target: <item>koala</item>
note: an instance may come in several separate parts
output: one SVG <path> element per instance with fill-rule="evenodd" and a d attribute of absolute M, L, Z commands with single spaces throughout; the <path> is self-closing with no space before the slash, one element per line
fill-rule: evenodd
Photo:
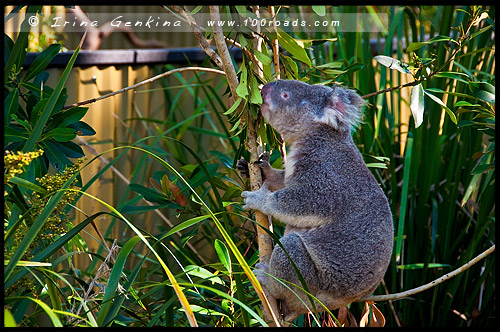
<path fill-rule="evenodd" d="M 368 169 L 351 136 L 351 128 L 359 122 L 363 99 L 352 90 L 337 85 L 332 88 L 320 85 L 310 85 L 296 80 L 278 80 L 264 85 L 261 92 L 263 100 L 261 111 L 266 121 L 276 129 L 289 144 L 290 150 L 284 170 L 272 169 L 265 157 L 258 161 L 266 180 L 258 191 L 243 191 L 244 210 L 258 210 L 286 224 L 284 235 L 280 241 L 300 271 L 311 294 L 330 310 L 343 307 L 373 292 L 384 276 L 392 254 L 393 238 L 393 224 L 391 211 L 386 197 L 375 179 Z M 280 302 L 283 319 L 291 323 L 299 315 L 311 311 L 311 304 L 306 294 L 292 284 L 303 287 L 288 257 L 280 246 L 275 246 L 269 264 L 258 263 L 254 272 L 265 290 Z M 315 306 L 318 311 L 324 311 L 323 307 L 316 301 Z M 275 279 L 281 279 L 289 288 Z"/>

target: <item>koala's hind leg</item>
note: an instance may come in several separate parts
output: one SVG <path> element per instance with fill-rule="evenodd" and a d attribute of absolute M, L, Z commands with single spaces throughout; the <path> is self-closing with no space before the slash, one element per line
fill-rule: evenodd
<path fill-rule="evenodd" d="M 307 295 L 297 288 L 285 282 L 285 280 L 302 287 L 301 283 L 289 259 L 286 254 L 280 246 L 276 245 L 273 251 L 269 267 L 269 274 L 278 278 L 283 279 L 287 287 L 272 277 L 265 278 L 264 286 L 271 294 L 275 298 L 281 300 L 282 308 L 282 312 L 285 316 L 285 321 L 291 321 L 301 314 L 308 312 L 307 307 L 311 309 L 311 305 Z M 316 267 L 311 259 L 308 251 L 299 235 L 293 231 L 282 237 L 280 241 L 300 271 L 312 295 L 316 293 L 318 284 Z M 294 292 L 289 289 L 290 287 Z"/>

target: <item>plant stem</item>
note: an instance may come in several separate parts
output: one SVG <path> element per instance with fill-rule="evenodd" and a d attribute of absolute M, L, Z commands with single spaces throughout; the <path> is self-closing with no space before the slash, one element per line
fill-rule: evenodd
<path fill-rule="evenodd" d="M 402 292 L 393 294 L 383 295 L 376 295 L 372 296 L 364 297 L 358 300 L 359 302 L 364 301 L 386 301 L 399 299 L 413 295 L 431 288 L 463 272 L 478 262 L 486 257 L 490 254 L 495 251 L 495 244 L 488 249 L 482 253 L 459 268 L 439 278 L 434 280 L 431 282 L 415 288 Z"/>

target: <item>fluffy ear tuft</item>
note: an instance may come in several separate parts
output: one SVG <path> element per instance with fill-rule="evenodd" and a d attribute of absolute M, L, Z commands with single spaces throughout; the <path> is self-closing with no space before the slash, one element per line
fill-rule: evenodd
<path fill-rule="evenodd" d="M 328 102 L 323 110 L 323 114 L 317 120 L 318 122 L 322 122 L 330 125 L 337 130 L 350 130 L 352 126 L 356 126 L 359 122 L 361 117 L 361 109 L 365 102 L 356 92 L 343 87 L 335 86 L 332 92 L 328 98 Z"/>

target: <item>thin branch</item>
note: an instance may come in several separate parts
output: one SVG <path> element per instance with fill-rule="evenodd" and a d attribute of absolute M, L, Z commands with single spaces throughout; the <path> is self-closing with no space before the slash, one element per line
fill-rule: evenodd
<path fill-rule="evenodd" d="M 184 17 L 188 22 L 195 37 L 204 51 L 214 62 L 220 69 L 224 69 L 222 61 L 218 54 L 213 50 L 208 42 L 204 36 L 199 26 L 192 16 L 180 6 L 169 6 L 169 8 L 165 8 L 165 10 L 171 10 L 180 15 Z"/>
<path fill-rule="evenodd" d="M 272 40 L 273 60 L 276 78 L 276 79 L 280 79 L 280 75 L 279 56 L 279 45 L 278 40 L 277 38 Z M 269 6 L 269 10 L 273 21 L 273 28 L 275 33 L 277 33 L 276 22 L 276 15 L 274 6 Z"/>
<path fill-rule="evenodd" d="M 128 40 L 137 48 L 164 48 L 168 47 L 168 44 L 154 39 L 148 40 L 143 40 L 137 37 L 137 36 L 133 31 L 131 27 L 125 26 L 113 26 L 110 21 L 98 28 L 90 24 L 82 25 L 83 22 L 89 23 L 91 21 L 79 6 L 67 7 L 66 11 L 74 16 L 77 23 L 76 26 L 82 32 L 87 31 L 88 35 L 81 48 L 87 50 L 98 50 L 104 39 L 105 39 L 115 32 L 123 32 Z"/>
<path fill-rule="evenodd" d="M 377 95 L 388 92 L 406 87 L 414 86 L 422 82 L 422 80 L 416 80 L 405 84 L 394 87 L 389 88 L 381 90 L 371 93 L 361 96 L 364 99 Z"/>
<path fill-rule="evenodd" d="M 478 262 L 486 257 L 490 254 L 495 251 L 495 244 L 488 249 L 482 253 L 459 268 L 431 282 L 416 288 L 399 293 L 384 295 L 378 295 L 365 297 L 358 300 L 358 302 L 365 301 L 384 301 L 400 299 L 424 291 L 433 287 L 463 272 Z"/>
<path fill-rule="evenodd" d="M 272 40 L 273 61 L 275 73 L 275 78 L 280 79 L 280 74 L 279 51 L 279 44 L 277 36 L 276 17 L 276 12 L 274 6 L 269 6 L 269 10 L 273 21 L 273 29 L 276 34 L 276 38 Z M 285 142 L 283 138 L 280 133 L 279 137 L 280 147 L 280 151 L 282 158 L 282 162 L 285 166 L 287 160 L 286 147 Z"/>
<path fill-rule="evenodd" d="M 227 79 L 233 98 L 236 98 L 237 95 L 236 90 L 239 84 L 238 78 L 234 67 L 232 61 L 224 36 L 221 26 L 214 25 L 213 30 L 213 37 L 219 53 L 219 55 L 222 61 L 223 69 L 225 71 Z M 220 21 L 220 16 L 218 6 L 210 6 L 210 11 L 212 21 Z"/>
<path fill-rule="evenodd" d="M 107 94 L 102 96 L 73 104 L 62 107 L 65 109 L 88 104 L 93 103 L 106 98 L 128 91 L 153 82 L 159 79 L 178 72 L 191 71 L 199 71 L 210 72 L 225 75 L 225 72 L 220 70 L 208 68 L 198 67 L 186 67 L 174 69 L 164 73 L 158 75 L 133 85 Z"/>
<path fill-rule="evenodd" d="M 111 248 L 108 253 L 105 259 L 98 269 L 87 290 L 85 293 L 83 298 L 76 312 L 76 316 L 78 316 L 84 304 L 85 304 L 89 301 L 90 293 L 93 289 L 96 282 L 99 286 L 97 279 L 101 277 L 101 274 L 109 274 L 110 267 L 109 269 L 108 263 L 112 257 L 114 261 L 113 253 L 117 255 L 116 250 L 120 248 L 117 244 L 117 240 L 115 239 L 112 244 Z M 74 319 L 74 317 L 70 317 L 70 321 Z"/>
<path fill-rule="evenodd" d="M 176 7 L 174 6 L 161 6 L 163 9 L 172 15 L 184 22 L 190 25 L 190 21 L 189 21 L 183 16 L 182 16 L 173 10 L 175 9 L 168 7 Z M 243 50 L 243 47 L 239 43 L 232 39 L 225 36 L 223 37 L 230 43 L 238 48 Z M 200 32 L 206 32 L 206 29 L 198 25 L 197 26 Z M 191 16 L 189 13 L 185 12 L 186 14 Z M 194 22 L 196 23 L 195 19 Z M 179 10 L 179 9 L 180 8 L 176 9 Z"/>

